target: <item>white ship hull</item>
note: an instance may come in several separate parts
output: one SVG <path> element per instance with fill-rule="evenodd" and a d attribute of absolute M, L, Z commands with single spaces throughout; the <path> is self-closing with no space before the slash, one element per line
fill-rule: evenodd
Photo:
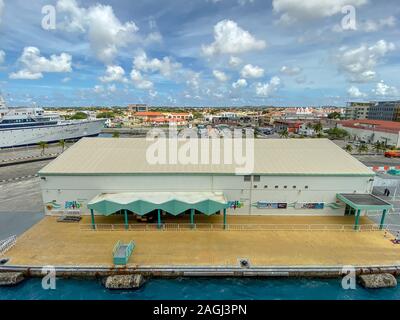
<path fill-rule="evenodd" d="M 7 129 L 0 130 L 0 148 L 6 148 L 20 146 L 32 145 L 41 142 L 54 142 L 64 140 L 76 139 L 89 136 L 95 136 L 101 133 L 101 131 L 104 127 L 104 120 L 94 120 L 90 121 L 85 121 L 63 122 L 56 125 L 44 126 L 40 127 Z"/>

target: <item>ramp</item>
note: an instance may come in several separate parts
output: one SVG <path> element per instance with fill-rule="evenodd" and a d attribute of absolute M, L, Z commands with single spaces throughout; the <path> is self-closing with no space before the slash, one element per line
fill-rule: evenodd
<path fill-rule="evenodd" d="M 125 265 L 127 264 L 129 259 L 132 254 L 135 244 L 132 240 L 129 244 L 124 244 L 119 241 L 118 241 L 114 248 L 113 253 L 113 259 L 114 265 Z"/>

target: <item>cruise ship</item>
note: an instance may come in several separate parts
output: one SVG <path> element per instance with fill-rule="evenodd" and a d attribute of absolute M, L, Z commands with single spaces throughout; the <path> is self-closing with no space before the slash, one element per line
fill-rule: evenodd
<path fill-rule="evenodd" d="M 49 113 L 38 107 L 8 108 L 2 96 L 0 96 L 0 148 L 7 148 L 21 146 L 33 145 L 43 141 L 49 143 L 64 140 L 71 140 L 91 136 L 98 136 L 104 127 L 105 121 L 96 119 L 90 120 L 62 120 L 59 114 L 55 113 Z"/>

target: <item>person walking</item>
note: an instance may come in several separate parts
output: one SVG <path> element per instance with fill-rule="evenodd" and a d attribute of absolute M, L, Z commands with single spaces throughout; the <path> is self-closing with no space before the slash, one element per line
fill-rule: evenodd
<path fill-rule="evenodd" d="M 387 194 L 388 190 L 386 187 L 384 191 L 384 196 L 388 195 Z"/>

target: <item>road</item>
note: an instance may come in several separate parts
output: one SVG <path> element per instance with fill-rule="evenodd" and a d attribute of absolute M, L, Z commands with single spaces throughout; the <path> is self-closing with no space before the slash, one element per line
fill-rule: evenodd
<path fill-rule="evenodd" d="M 5 180 L 13 179 L 23 177 L 31 177 L 38 173 L 38 171 L 48 164 L 50 161 L 48 160 L 46 161 L 34 162 L 4 167 L 0 167 L 0 181 Z"/>

